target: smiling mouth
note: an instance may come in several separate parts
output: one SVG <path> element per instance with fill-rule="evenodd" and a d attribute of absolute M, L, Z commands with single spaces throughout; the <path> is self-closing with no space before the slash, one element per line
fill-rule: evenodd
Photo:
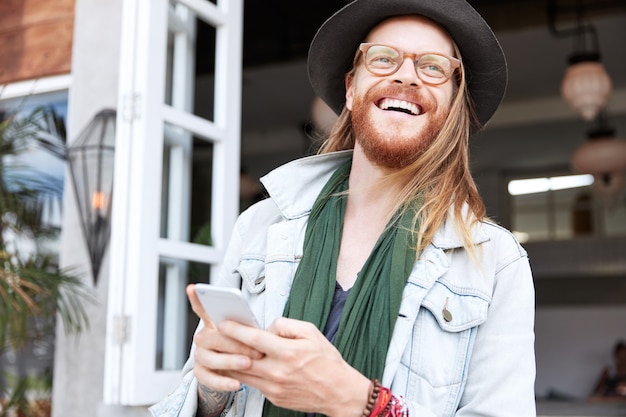
<path fill-rule="evenodd" d="M 414 103 L 409 102 L 402 100 L 384 98 L 379 102 L 378 107 L 383 110 L 397 111 L 412 115 L 420 115 L 422 112 L 422 107 Z"/>

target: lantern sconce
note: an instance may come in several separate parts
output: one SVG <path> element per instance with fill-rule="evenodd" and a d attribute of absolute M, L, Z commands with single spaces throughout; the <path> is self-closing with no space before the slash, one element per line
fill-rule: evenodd
<path fill-rule="evenodd" d="M 111 227 L 111 218 L 113 183 L 116 121 L 116 111 L 111 109 L 103 109 L 97 113 L 75 140 L 69 145 L 67 154 L 70 173 L 83 235 L 89 254 L 94 283 L 97 284 L 101 264 L 108 245 Z"/>

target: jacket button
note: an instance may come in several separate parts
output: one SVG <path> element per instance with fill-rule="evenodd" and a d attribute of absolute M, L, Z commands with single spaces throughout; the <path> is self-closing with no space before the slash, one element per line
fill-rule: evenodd
<path fill-rule="evenodd" d="M 442 314 L 445 321 L 448 322 L 452 321 L 453 317 L 449 310 L 446 309 L 448 308 L 444 308 L 442 311 Z"/>

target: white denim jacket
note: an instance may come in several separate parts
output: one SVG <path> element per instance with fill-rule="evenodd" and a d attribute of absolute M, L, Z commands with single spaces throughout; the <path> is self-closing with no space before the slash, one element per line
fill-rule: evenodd
<path fill-rule="evenodd" d="M 398 318 L 388 350 L 382 384 L 391 388 L 394 395 L 404 397 L 410 408 L 409 415 L 413 417 L 475 416 L 486 417 L 536 417 L 534 390 L 535 367 L 534 344 L 534 287 L 526 252 L 508 231 L 492 223 L 482 222 L 473 229 L 473 242 L 478 245 L 479 264 L 472 260 L 462 246 L 462 240 L 449 220 L 436 234 L 432 242 L 419 256 L 405 286 Z M 295 271 L 302 254 L 303 241 L 309 212 L 320 191 L 336 168 L 351 155 L 349 151 L 298 159 L 273 171 L 261 180 L 271 196 L 245 211 L 237 221 L 220 276 L 215 279 L 215 284 L 242 288 L 261 326 L 266 327 L 283 312 Z M 193 348 L 183 371 L 183 377 L 178 389 L 150 409 L 155 417 L 194 417 L 196 412 L 197 382 L 193 374 Z M 229 417 L 260 417 L 264 398 L 256 388 L 243 386 L 231 399 L 223 414 Z M 444 318 L 444 309 L 450 313 L 451 321 Z"/>

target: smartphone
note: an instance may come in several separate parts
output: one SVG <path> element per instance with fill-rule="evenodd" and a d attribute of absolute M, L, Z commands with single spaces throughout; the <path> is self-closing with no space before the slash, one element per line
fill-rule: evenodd
<path fill-rule="evenodd" d="M 254 315 L 249 305 L 242 295 L 240 290 L 235 288 L 218 287 L 210 284 L 196 283 L 194 287 L 199 300 L 212 321 L 217 324 L 223 320 L 231 320 L 254 327 L 259 327 Z"/>

